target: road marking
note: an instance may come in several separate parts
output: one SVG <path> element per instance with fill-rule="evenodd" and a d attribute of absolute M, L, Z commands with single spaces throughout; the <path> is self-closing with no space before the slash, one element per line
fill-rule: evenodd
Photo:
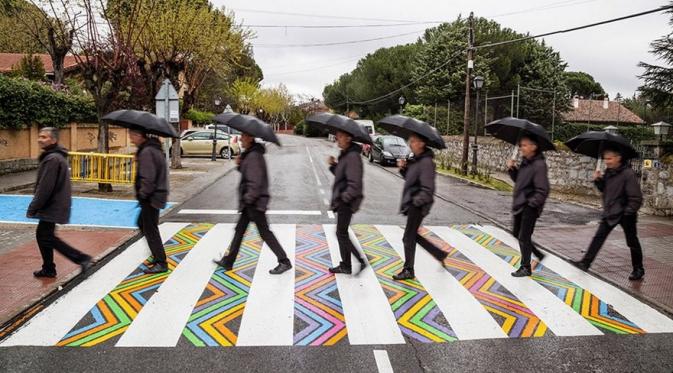
<path fill-rule="evenodd" d="M 325 191 L 322 189 L 320 189 L 319 192 L 321 195 L 325 195 Z"/>
<path fill-rule="evenodd" d="M 178 212 L 178 214 L 190 214 L 213 215 L 237 215 L 239 214 L 238 210 L 231 210 L 209 209 L 183 209 Z M 265 214 L 270 215 L 322 215 L 322 212 L 318 210 L 267 210 Z"/>
<path fill-rule="evenodd" d="M 393 373 L 393 369 L 386 350 L 373 350 L 376 364 L 378 369 L 378 373 Z"/>
<path fill-rule="evenodd" d="M 306 150 L 308 155 L 311 166 L 313 172 L 318 186 L 322 186 L 322 184 L 320 180 L 313 160 L 311 156 L 310 151 L 308 146 L 306 146 Z"/>
<path fill-rule="evenodd" d="M 330 201 L 328 199 L 324 198 L 323 197 L 323 201 L 326 206 L 330 206 Z"/>
<path fill-rule="evenodd" d="M 0 345 L 5 346 L 26 345 L 41 346 L 53 346 L 57 344 L 97 303 L 102 298 L 112 290 L 147 258 L 149 250 L 145 239 L 141 239 L 130 246 L 112 260 L 70 291 L 66 293 L 33 318 Z M 186 223 L 164 223 L 159 228 L 162 239 L 165 243 L 176 233 L 189 224 Z"/>
<path fill-rule="evenodd" d="M 335 215 L 334 215 L 333 211 L 329 210 L 331 211 L 327 211 L 327 214 L 330 219 L 335 219 Z"/>
<path fill-rule="evenodd" d="M 356 276 L 344 275 L 336 275 L 336 280 L 343 308 L 348 334 L 348 340 L 351 345 L 376 344 L 404 344 L 405 342 L 393 313 L 386 297 L 371 267 L 368 266 Z M 323 225 L 333 266 L 340 264 L 340 255 L 336 235 L 336 225 Z M 355 245 L 359 246 L 358 240 L 351 234 L 351 239 Z M 352 261 L 357 263 L 356 259 L 352 257 Z"/>
<path fill-rule="evenodd" d="M 210 230 L 196 245 L 150 299 L 136 317 L 128 329 L 121 337 L 116 346 L 129 347 L 175 347 L 195 305 L 198 301 L 201 292 L 206 285 L 216 267 L 212 260 L 217 257 L 222 246 L 232 239 L 234 224 L 218 224 Z"/>
<path fill-rule="evenodd" d="M 416 267 L 421 269 L 415 273 L 417 277 L 436 303 L 460 340 L 473 339 L 504 338 L 508 337 L 491 316 L 469 291 L 464 288 L 452 275 L 445 270 L 437 260 L 417 244 L 416 257 Z M 401 257 L 404 257 L 403 236 L 403 230 L 397 226 L 387 226 L 377 225 L 375 226 Z"/>
<path fill-rule="evenodd" d="M 237 346 L 291 346 L 293 342 L 294 316 L 294 289 L 295 267 L 280 275 L 271 275 L 268 271 L 277 265 L 277 259 L 266 243 L 261 251 L 258 263 L 246 304 L 242 319 L 237 342 Z M 272 225 L 271 228 L 289 258 L 295 258 L 295 232 L 296 226 L 292 224 L 284 224 L 282 225 Z"/>
<path fill-rule="evenodd" d="M 468 237 L 457 231 L 447 227 L 428 227 L 438 236 L 456 248 L 476 264 L 487 272 L 497 281 L 506 287 L 512 294 L 518 298 L 545 323 L 556 336 L 602 335 L 602 333 L 566 304 L 545 288 L 530 278 L 516 278 L 511 276 L 512 267 L 494 254 L 485 249 Z"/>
<path fill-rule="evenodd" d="M 553 255 L 548 255 L 543 262 L 545 266 L 590 292 L 599 298 L 613 306 L 619 313 L 648 333 L 668 333 L 673 332 L 673 321 L 648 305 L 639 301 L 625 292 L 604 281 L 598 279 L 590 274 L 580 270 L 569 263 Z M 498 228 L 491 226 L 484 226 L 480 228 L 510 246 L 518 250 L 518 241 L 508 233 Z"/>

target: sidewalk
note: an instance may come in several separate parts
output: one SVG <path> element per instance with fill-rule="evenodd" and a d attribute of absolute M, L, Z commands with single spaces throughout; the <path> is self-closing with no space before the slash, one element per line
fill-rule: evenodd
<path fill-rule="evenodd" d="M 55 255 L 58 277 L 54 279 L 35 279 L 31 273 L 41 267 L 41 259 L 35 239 L 35 224 L 0 224 L 0 291 L 0 327 L 22 311 L 27 309 L 79 275 L 80 268 L 58 254 Z M 181 203 L 202 190 L 235 168 L 234 162 L 218 159 L 215 163 L 206 158 L 185 158 L 183 162 L 184 169 L 170 171 L 171 202 Z M 107 256 L 137 234 L 137 229 L 78 228 L 65 225 L 57 228 L 57 234 L 66 242 L 99 260 Z M 113 199 L 134 199 L 133 186 L 114 186 L 114 192 L 110 194 L 102 194 L 97 191 L 97 183 L 73 183 L 73 196 L 80 196 Z M 36 171 L 29 171 L 18 174 L 0 176 L 0 190 L 12 190 L 9 194 L 32 194 L 32 184 L 35 179 Z"/>
<path fill-rule="evenodd" d="M 643 281 L 633 282 L 627 279 L 632 269 L 630 254 L 620 227 L 615 228 L 589 271 L 630 293 L 652 303 L 673 314 L 673 219 L 640 214 L 638 226 L 641 243 L 643 247 L 646 275 Z M 594 207 L 583 205 L 577 202 L 568 203 L 550 197 L 538 222 L 533 239 L 538 244 L 565 259 L 580 259 L 588 246 L 596 230 L 600 217 L 600 210 Z M 437 178 L 437 196 L 465 207 L 491 219 L 507 229 L 511 229 L 511 193 L 496 191 L 472 186 L 464 182 L 448 176 L 442 176 Z"/>

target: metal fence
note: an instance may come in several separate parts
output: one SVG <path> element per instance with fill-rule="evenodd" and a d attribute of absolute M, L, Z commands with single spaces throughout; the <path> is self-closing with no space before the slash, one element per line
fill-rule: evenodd
<path fill-rule="evenodd" d="M 71 181 L 117 184 L 133 184 L 136 172 L 136 163 L 133 155 L 91 153 L 69 152 L 69 158 L 71 170 Z"/>

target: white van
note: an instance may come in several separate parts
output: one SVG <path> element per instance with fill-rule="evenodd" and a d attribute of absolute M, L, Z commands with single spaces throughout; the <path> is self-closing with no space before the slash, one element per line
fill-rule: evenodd
<path fill-rule="evenodd" d="M 370 136 L 371 137 L 375 136 L 375 129 L 374 122 L 371 120 L 355 120 L 355 121 L 364 126 L 367 130 Z"/>

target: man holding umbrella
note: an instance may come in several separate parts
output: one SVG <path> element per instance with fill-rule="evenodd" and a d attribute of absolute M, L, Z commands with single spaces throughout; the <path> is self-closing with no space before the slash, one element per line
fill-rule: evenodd
<path fill-rule="evenodd" d="M 399 281 L 415 278 L 414 268 L 416 245 L 420 245 L 434 257 L 442 263 L 448 254 L 435 246 L 417 232 L 423 220 L 429 213 L 434 202 L 435 180 L 436 175 L 433 150 L 428 147 L 433 147 L 441 149 L 446 147 L 443 140 L 434 127 L 415 119 L 400 115 L 396 115 L 383 118 L 378 124 L 387 131 L 393 134 L 407 139 L 414 156 L 413 160 L 398 160 L 398 165 L 401 174 L 405 180 L 400 210 L 407 218 L 403 239 L 405 258 L 404 266 L 400 273 L 393 275 L 393 279 Z"/>
<path fill-rule="evenodd" d="M 634 171 L 628 164 L 628 159 L 636 157 L 637 153 L 623 137 L 605 132 L 597 131 L 582 134 L 570 140 L 566 143 L 572 150 L 585 155 L 596 156 L 602 153 L 606 169 L 603 175 L 598 168 L 594 173 L 594 185 L 603 193 L 603 206 L 602 219 L 598 229 L 583 258 L 579 261 L 572 261 L 574 265 L 583 270 L 588 270 L 610 233 L 617 225 L 621 225 L 625 235 L 627 244 L 630 249 L 633 269 L 628 279 L 634 281 L 641 280 L 644 276 L 643 258 L 642 249 L 637 234 L 637 214 L 643 202 L 642 192 Z"/>
<path fill-rule="evenodd" d="M 256 137 L 279 144 L 278 140 L 268 124 L 254 117 L 233 113 L 226 113 L 216 116 L 216 121 L 227 125 L 242 132 L 240 138 L 241 144 L 244 149 L 237 159 L 238 171 L 242 174 L 239 186 L 239 209 L 240 215 L 228 253 L 214 262 L 227 270 L 233 269 L 242 241 L 245 232 L 250 222 L 255 222 L 261 237 L 277 257 L 279 265 L 269 271 L 270 274 L 279 275 L 291 269 L 292 265 L 285 252 L 270 228 L 266 217 L 266 212 L 270 198 L 267 168 L 264 157 L 265 147 L 255 141 Z"/>

